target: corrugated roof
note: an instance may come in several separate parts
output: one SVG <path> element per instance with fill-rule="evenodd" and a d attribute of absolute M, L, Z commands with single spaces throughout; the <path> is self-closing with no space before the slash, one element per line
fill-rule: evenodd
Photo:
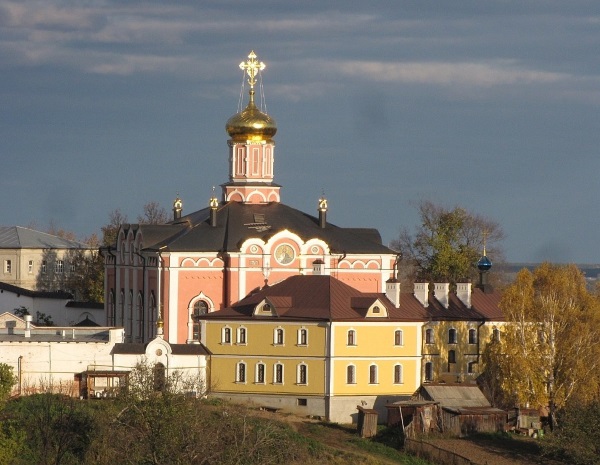
<path fill-rule="evenodd" d="M 453 385 L 431 384 L 426 384 L 421 387 L 427 394 L 430 399 L 434 401 L 439 402 L 442 407 L 455 408 L 471 408 L 475 407 L 490 408 L 490 404 L 478 387 L 474 385 Z"/>
<path fill-rule="evenodd" d="M 86 249 L 90 247 L 83 243 L 69 240 L 53 235 L 31 229 L 18 226 L 14 226 L 4 227 L 0 226 L 0 248 L 5 249 L 77 249 L 82 248 Z"/>

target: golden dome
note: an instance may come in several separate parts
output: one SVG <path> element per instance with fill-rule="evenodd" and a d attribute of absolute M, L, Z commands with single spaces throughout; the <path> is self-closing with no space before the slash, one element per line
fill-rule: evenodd
<path fill-rule="evenodd" d="M 254 90 L 251 88 L 249 102 L 245 109 L 231 117 L 226 124 L 226 130 L 232 139 L 238 141 L 245 141 L 249 140 L 258 141 L 262 140 L 267 141 L 271 141 L 277 130 L 276 124 L 273 118 L 266 114 L 260 111 L 254 102 Z"/>

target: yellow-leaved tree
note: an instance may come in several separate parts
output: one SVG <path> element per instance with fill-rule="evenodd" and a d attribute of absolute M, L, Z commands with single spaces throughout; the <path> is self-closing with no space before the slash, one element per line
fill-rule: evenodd
<path fill-rule="evenodd" d="M 532 272 L 525 269 L 519 272 L 515 281 L 504 291 L 500 303 L 506 322 L 502 329 L 500 338 L 488 344 L 484 355 L 485 369 L 484 377 L 493 390 L 500 392 L 506 406 L 514 402 L 521 405 L 548 406 L 552 426 L 556 426 L 556 410 L 573 398 L 585 401 L 597 395 L 600 377 L 600 307 L 598 298 L 587 290 L 584 276 L 575 265 L 554 265 L 545 262 Z"/>

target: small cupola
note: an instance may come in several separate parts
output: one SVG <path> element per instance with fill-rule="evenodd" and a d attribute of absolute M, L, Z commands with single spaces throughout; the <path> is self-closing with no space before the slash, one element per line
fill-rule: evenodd
<path fill-rule="evenodd" d="M 178 194 L 177 196 L 173 203 L 173 219 L 176 220 L 180 219 L 182 215 L 182 209 L 183 205 L 182 201 L 179 196 Z"/>
<path fill-rule="evenodd" d="M 209 203 L 210 212 L 209 217 L 210 226 L 212 227 L 216 227 L 217 225 L 217 214 L 219 203 L 218 199 L 214 196 L 214 192 L 213 195 L 210 200 Z"/>
<path fill-rule="evenodd" d="M 318 204 L 318 213 L 319 227 L 323 229 L 326 227 L 327 223 L 326 218 L 328 207 L 327 200 L 324 195 L 319 199 Z"/>

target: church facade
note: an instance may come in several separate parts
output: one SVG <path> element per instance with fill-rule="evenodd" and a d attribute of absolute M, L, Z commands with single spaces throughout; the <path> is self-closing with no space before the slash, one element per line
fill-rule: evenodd
<path fill-rule="evenodd" d="M 220 199 L 213 195 L 206 208 L 184 215 L 182 199 L 176 198 L 173 208 L 173 219 L 169 224 L 159 225 L 127 224 L 120 227 L 115 246 L 104 249 L 105 265 L 105 294 L 107 325 L 124 326 L 127 342 L 145 342 L 151 340 L 158 330 L 170 343 L 191 343 L 200 340 L 200 317 L 204 314 L 226 308 L 266 285 L 276 283 L 295 275 L 329 275 L 363 292 L 385 292 L 386 281 L 394 275 L 396 254 L 383 244 L 376 229 L 339 227 L 327 221 L 327 199 L 319 198 L 316 214 L 313 216 L 281 203 L 281 187 L 274 182 L 275 136 L 277 129 L 274 119 L 259 109 L 255 101 L 255 87 L 258 75 L 264 67 L 253 52 L 239 65 L 247 76 L 249 95 L 247 107 L 227 120 L 229 180 L 223 184 Z"/>

